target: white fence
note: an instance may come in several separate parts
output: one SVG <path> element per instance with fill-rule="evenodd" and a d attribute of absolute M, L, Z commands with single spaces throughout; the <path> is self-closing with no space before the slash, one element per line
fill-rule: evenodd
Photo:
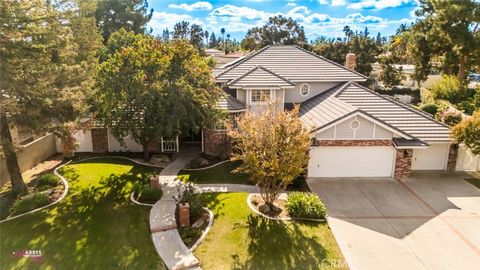
<path fill-rule="evenodd" d="M 456 171 L 480 171 L 480 156 L 478 155 L 476 156 L 471 153 L 471 151 L 462 146 L 460 146 L 458 150 L 458 153 L 456 167 Z"/>

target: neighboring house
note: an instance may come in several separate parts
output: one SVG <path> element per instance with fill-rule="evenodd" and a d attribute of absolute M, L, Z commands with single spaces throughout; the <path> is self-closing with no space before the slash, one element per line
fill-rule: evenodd
<path fill-rule="evenodd" d="M 308 177 L 401 177 L 409 174 L 411 170 L 454 170 L 458 149 L 457 145 L 452 145 L 448 127 L 437 121 L 427 114 L 385 96 L 380 95 L 358 84 L 366 80 L 365 76 L 313 53 L 296 46 L 269 46 L 241 58 L 216 70 L 215 80 L 225 88 L 226 96 L 218 106 L 234 115 L 244 111 L 260 111 L 271 101 L 277 101 L 280 109 L 289 109 L 295 104 L 300 104 L 300 119 L 311 132 L 312 144 L 309 154 Z M 207 154 L 222 154 L 225 150 L 226 137 L 223 130 L 205 129 L 203 135 L 203 148 Z"/>

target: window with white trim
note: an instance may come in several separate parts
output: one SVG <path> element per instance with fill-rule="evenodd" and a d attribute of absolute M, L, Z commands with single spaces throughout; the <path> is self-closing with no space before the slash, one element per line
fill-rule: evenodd
<path fill-rule="evenodd" d="M 261 102 L 270 101 L 271 97 L 271 90 L 251 90 L 251 101 L 254 102 Z"/>
<path fill-rule="evenodd" d="M 303 84 L 302 84 L 300 88 L 300 94 L 303 96 L 305 96 L 309 94 L 310 87 L 309 84 L 305 84 L 307 83 Z"/>

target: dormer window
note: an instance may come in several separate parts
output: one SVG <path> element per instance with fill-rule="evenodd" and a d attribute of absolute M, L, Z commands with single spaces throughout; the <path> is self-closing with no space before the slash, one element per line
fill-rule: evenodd
<path fill-rule="evenodd" d="M 300 87 L 300 94 L 303 96 L 307 96 L 309 94 L 310 88 L 309 84 L 305 84 L 307 83 L 303 84 Z"/>

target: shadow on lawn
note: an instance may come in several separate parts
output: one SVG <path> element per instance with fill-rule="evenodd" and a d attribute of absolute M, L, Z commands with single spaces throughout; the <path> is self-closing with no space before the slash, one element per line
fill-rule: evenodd
<path fill-rule="evenodd" d="M 248 248 L 249 258 L 244 262 L 240 262 L 238 256 L 234 255 L 232 269 L 255 269 L 260 266 L 264 269 L 298 269 L 301 265 L 303 269 L 316 269 L 322 266 L 327 266 L 325 261 L 321 261 L 327 258 L 327 251 L 319 242 L 316 236 L 309 238 L 305 237 L 304 232 L 299 228 L 300 224 L 309 227 L 318 226 L 318 224 L 303 222 L 292 222 L 287 227 L 286 223 L 270 220 L 251 214 L 248 218 L 248 229 L 249 243 Z"/>
<path fill-rule="evenodd" d="M 131 170 L 126 173 L 117 175 L 113 174 L 85 186 L 79 185 L 81 175 L 71 167 L 66 167 L 61 173 L 67 176 L 72 189 L 64 200 L 46 211 L 42 211 L 1 225 L 0 269 L 34 269 L 43 268 L 66 269 L 165 269 L 163 263 L 159 258 L 152 246 L 148 220 L 150 208 L 138 206 L 131 203 L 128 198 L 135 185 L 148 183 L 148 175 L 153 171 L 143 167 L 134 166 Z M 38 262 L 12 256 L 12 252 L 24 249 L 42 250 L 43 260 Z"/>

